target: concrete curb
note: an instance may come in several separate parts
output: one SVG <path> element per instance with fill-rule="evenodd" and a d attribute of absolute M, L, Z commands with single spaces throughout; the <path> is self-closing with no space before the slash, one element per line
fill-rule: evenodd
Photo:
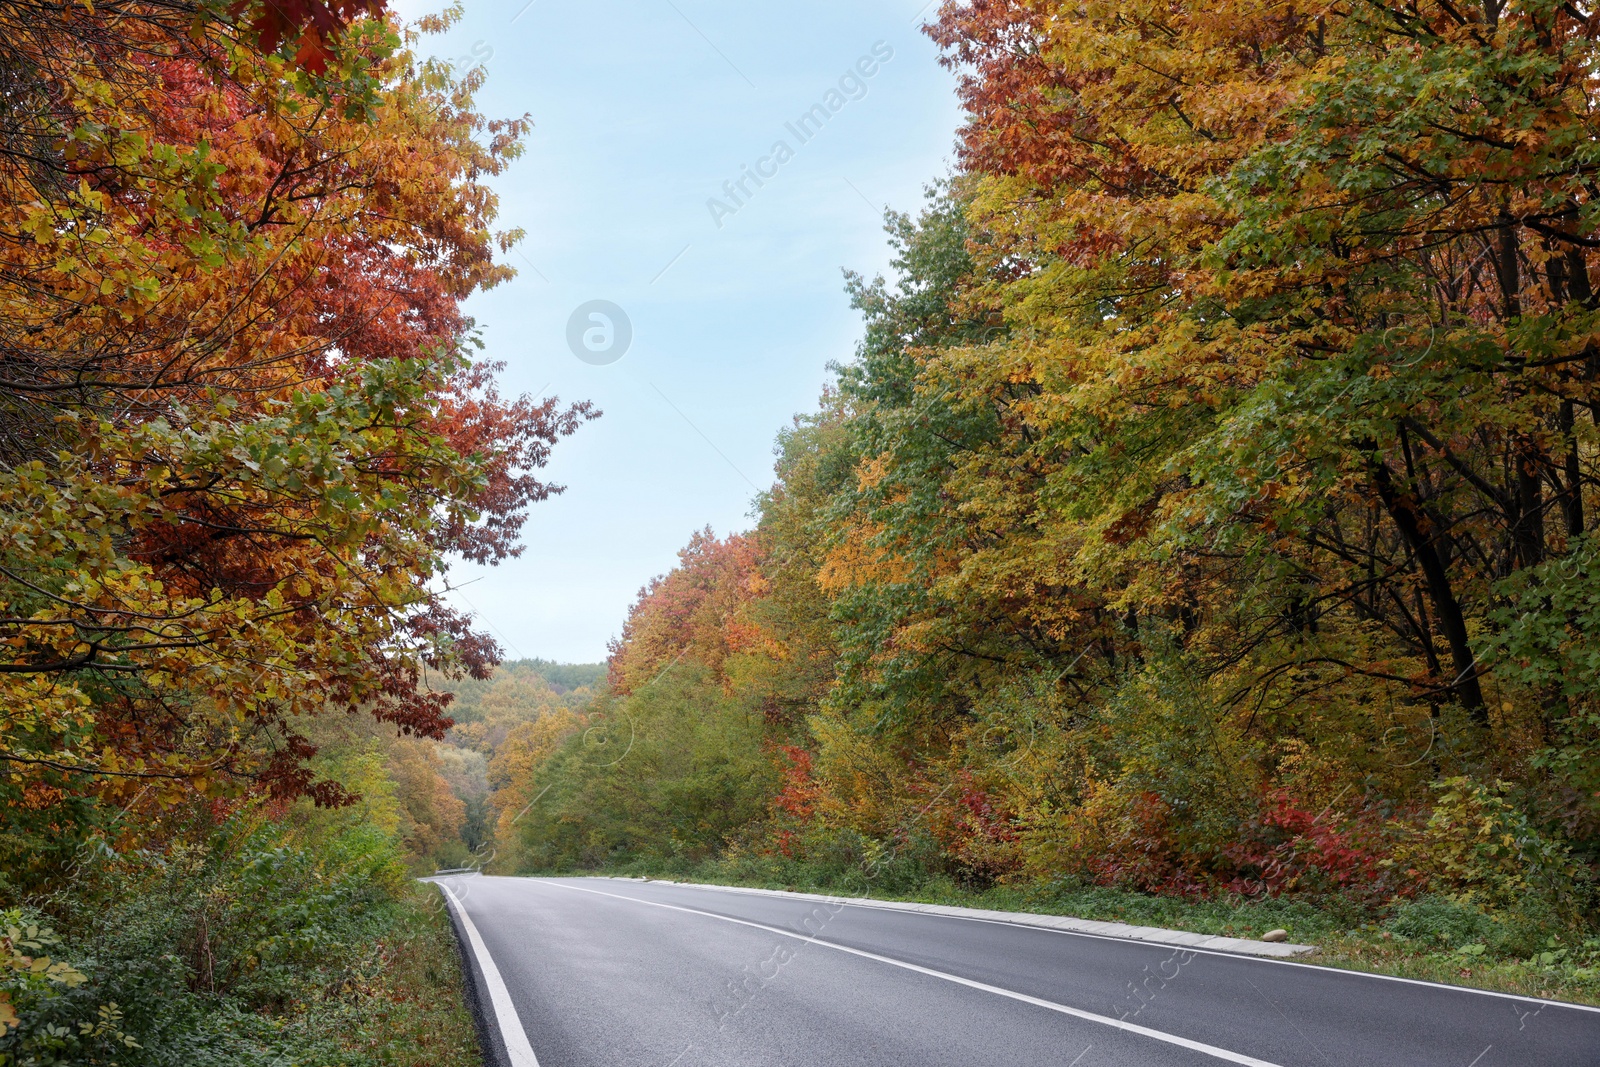
<path fill-rule="evenodd" d="M 1317 952 L 1317 946 L 1210 935 L 1113 922 L 1105 922 L 1033 913 L 1000 911 L 909 902 L 888 901 L 754 888 L 673 881 L 665 879 L 624 878 L 609 876 L 611 880 L 658 882 L 726 892 L 774 896 L 811 901 L 1003 923 L 1221 952 L 1283 959 Z"/>

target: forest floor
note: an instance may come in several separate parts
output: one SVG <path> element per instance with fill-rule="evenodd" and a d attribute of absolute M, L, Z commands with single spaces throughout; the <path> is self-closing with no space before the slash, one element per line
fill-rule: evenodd
<path fill-rule="evenodd" d="M 1068 883 L 999 884 L 983 889 L 966 888 L 945 877 L 893 883 L 860 875 L 811 875 L 798 864 L 744 858 L 691 864 L 636 863 L 598 873 L 682 881 L 1065 916 L 1253 939 L 1273 929 L 1285 929 L 1291 942 L 1315 945 L 1318 951 L 1303 961 L 1332 967 L 1600 1006 L 1600 930 L 1573 931 L 1527 915 L 1491 915 L 1444 897 L 1425 898 L 1375 910 L 1340 900 L 1216 898 L 1195 899 Z"/>

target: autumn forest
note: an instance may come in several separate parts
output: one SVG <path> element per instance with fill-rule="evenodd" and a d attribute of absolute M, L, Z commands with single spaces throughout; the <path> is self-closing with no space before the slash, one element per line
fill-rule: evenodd
<path fill-rule="evenodd" d="M 1595 1002 L 1600 976 L 1600 14 L 1570 2 L 945 3 L 929 23 L 965 109 L 955 168 L 885 223 L 893 276 L 844 278 L 863 338 L 812 409 L 777 435 L 774 473 L 745 532 L 698 534 L 639 595 L 602 667 L 512 661 L 443 595 L 452 560 L 491 563 L 519 553 L 519 531 L 559 487 L 540 475 L 554 449 L 601 413 L 585 401 L 503 396 L 461 301 L 510 277 L 491 181 L 518 157 L 529 120 L 484 118 L 471 100 L 483 77 L 418 58 L 452 13 L 405 28 L 379 1 L 45 0 L 0 4 L 0 643 L 0 891 L 11 970 L 0 973 L 0 1063 L 196 1063 L 468 1063 L 474 1048 L 436 899 L 410 877 L 448 866 L 506 874 L 605 872 L 1042 910 L 1243 934 L 1287 926 L 1342 965 Z M 404 1041 L 373 1021 L 420 1002 Z"/>

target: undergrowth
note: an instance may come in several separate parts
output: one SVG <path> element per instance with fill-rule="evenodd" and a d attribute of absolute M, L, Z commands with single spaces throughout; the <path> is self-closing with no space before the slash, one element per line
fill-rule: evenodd
<path fill-rule="evenodd" d="M 390 836 L 341 814 L 293 813 L 273 819 L 236 817 L 197 841 L 160 852 L 86 855 L 70 887 L 5 909 L 0 922 L 0 948 L 11 955 L 10 977 L 0 979 L 0 1047 L 0 1067 L 106 1064 L 126 1067 L 478 1067 L 482 1062 L 464 994 L 455 940 L 435 888 L 409 879 Z"/>

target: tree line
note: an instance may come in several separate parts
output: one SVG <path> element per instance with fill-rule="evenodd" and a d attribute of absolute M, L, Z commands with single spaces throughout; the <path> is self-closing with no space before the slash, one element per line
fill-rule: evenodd
<path fill-rule="evenodd" d="M 528 775 L 528 795 L 548 790 L 502 845 L 526 870 L 751 862 L 781 883 L 808 869 L 889 869 L 981 887 L 1062 882 L 1188 897 L 1350 901 L 1375 913 L 1431 895 L 1527 921 L 1520 951 L 1593 921 L 1592 871 L 1600 853 L 1600 476 L 1595 77 L 1600 15 L 1561 2 L 1151 3 L 1068 5 L 1034 0 L 945 4 L 929 31 L 957 76 L 965 113 L 958 164 L 915 215 L 890 213 L 893 279 L 847 278 L 865 337 L 813 410 L 778 437 L 776 475 L 749 533 L 695 537 L 677 568 L 642 591 L 611 657 L 610 695 Z M 634 754 L 614 766 L 594 757 L 594 739 L 632 735 Z"/>

